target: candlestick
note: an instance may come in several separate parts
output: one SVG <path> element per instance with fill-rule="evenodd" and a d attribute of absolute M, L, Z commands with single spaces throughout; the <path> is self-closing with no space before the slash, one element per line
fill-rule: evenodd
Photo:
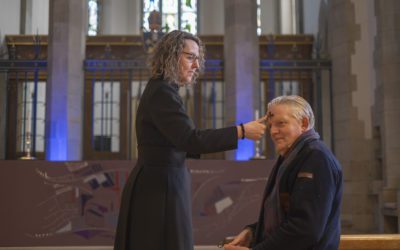
<path fill-rule="evenodd" d="M 29 132 L 26 133 L 26 138 L 25 149 L 26 155 L 21 157 L 20 158 L 20 159 L 25 160 L 31 160 L 36 159 L 35 157 L 31 156 L 31 133 Z"/>

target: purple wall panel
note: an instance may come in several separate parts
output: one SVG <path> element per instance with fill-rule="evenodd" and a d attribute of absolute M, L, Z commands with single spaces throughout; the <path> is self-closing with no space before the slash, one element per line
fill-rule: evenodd
<path fill-rule="evenodd" d="M 0 247 L 11 246 L 69 246 L 112 245 L 119 207 L 120 197 L 122 189 L 129 172 L 134 165 L 134 161 L 100 161 L 76 162 L 21 161 L 0 161 L 0 190 L 1 197 L 0 214 L 1 218 L 0 229 Z M 246 225 L 255 221 L 259 210 L 262 193 L 273 163 L 267 160 L 245 161 L 201 160 L 188 160 L 187 164 L 192 173 L 193 228 L 196 245 L 215 245 L 226 236 L 234 235 Z"/>

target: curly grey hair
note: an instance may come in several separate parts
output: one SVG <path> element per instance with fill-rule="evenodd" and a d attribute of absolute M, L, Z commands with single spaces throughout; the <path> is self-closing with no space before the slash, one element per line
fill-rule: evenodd
<path fill-rule="evenodd" d="M 304 118 L 306 118 L 309 120 L 309 124 L 307 130 L 315 128 L 314 127 L 315 123 L 315 119 L 312 108 L 311 107 L 309 103 L 303 98 L 299 96 L 295 95 L 290 95 L 288 96 L 280 96 L 275 98 L 268 103 L 267 110 L 268 108 L 267 114 L 269 114 L 269 110 L 270 110 L 272 106 L 279 105 L 287 105 L 292 108 L 293 111 L 292 114 L 294 118 L 300 121 Z"/>
<path fill-rule="evenodd" d="M 199 69 L 195 73 L 192 79 L 191 83 L 195 81 L 198 77 L 200 72 L 204 71 L 204 60 L 205 49 L 203 44 L 200 39 L 196 36 L 190 33 L 178 30 L 174 30 L 164 35 L 161 39 L 156 45 L 153 52 L 149 58 L 149 65 L 151 69 L 151 78 L 157 78 L 161 77 L 171 83 L 176 83 L 180 85 L 187 83 L 181 83 L 179 78 L 180 72 L 179 58 L 184 48 L 185 42 L 186 39 L 192 40 L 198 44 L 199 48 L 199 52 L 198 59 Z"/>

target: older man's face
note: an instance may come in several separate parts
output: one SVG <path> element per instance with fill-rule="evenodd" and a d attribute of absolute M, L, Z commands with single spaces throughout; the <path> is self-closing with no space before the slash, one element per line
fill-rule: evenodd
<path fill-rule="evenodd" d="M 295 141 L 302 133 L 306 131 L 307 127 L 304 121 L 300 121 L 295 119 L 292 113 L 291 107 L 287 105 L 276 105 L 271 107 L 268 111 L 268 127 L 273 141 L 277 150 L 280 155 L 285 155 Z"/>

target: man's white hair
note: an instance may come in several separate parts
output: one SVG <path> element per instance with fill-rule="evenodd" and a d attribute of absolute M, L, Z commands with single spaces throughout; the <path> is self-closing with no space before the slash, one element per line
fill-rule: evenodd
<path fill-rule="evenodd" d="M 309 103 L 303 98 L 299 96 L 295 95 L 290 95 L 286 96 L 280 96 L 275 98 L 271 101 L 269 102 L 267 108 L 268 110 L 267 115 L 272 106 L 279 105 L 286 105 L 290 107 L 291 107 L 292 114 L 294 118 L 300 121 L 304 118 L 308 118 L 309 124 L 307 130 L 314 128 L 315 123 L 315 119 L 312 108 L 311 107 Z"/>

